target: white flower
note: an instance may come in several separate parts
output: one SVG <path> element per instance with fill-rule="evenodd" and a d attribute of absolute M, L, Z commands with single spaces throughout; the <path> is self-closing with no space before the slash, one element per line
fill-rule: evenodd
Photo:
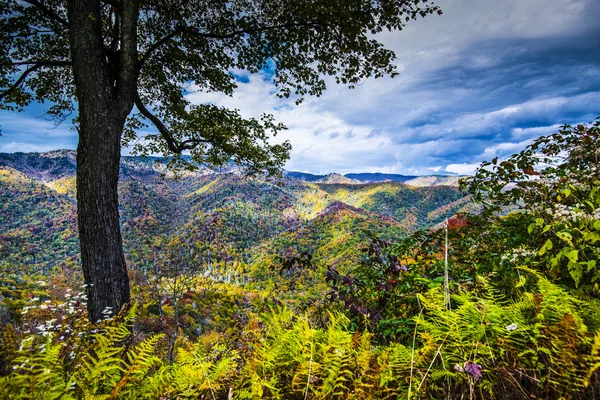
<path fill-rule="evenodd" d="M 517 329 L 518 328 L 518 324 L 516 323 L 514 323 L 509 325 L 504 328 L 508 331 L 513 331 Z"/>

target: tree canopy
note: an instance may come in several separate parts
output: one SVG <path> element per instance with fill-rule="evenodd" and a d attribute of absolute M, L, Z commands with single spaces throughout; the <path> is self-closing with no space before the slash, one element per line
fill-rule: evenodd
<path fill-rule="evenodd" d="M 198 90 L 234 94 L 237 82 L 232 71 L 238 69 L 255 73 L 268 68 L 279 97 L 293 97 L 300 103 L 305 95 L 320 95 L 326 87 L 326 76 L 334 76 L 336 82 L 352 86 L 366 78 L 395 74 L 394 53 L 379 43 L 374 35 L 384 30 L 402 29 L 410 19 L 440 11 L 438 7 L 421 0 L 339 1 L 205 1 L 130 1 L 98 0 L 88 18 L 98 21 L 94 26 L 99 42 L 97 61 L 105 68 L 112 91 L 124 90 L 128 83 L 135 86 L 135 109 L 129 116 L 125 129 L 124 139 L 138 154 L 157 153 L 176 155 L 189 150 L 197 162 L 220 165 L 232 158 L 250 169 L 275 171 L 289 155 L 290 144 L 271 145 L 267 141 L 266 132 L 275 133 L 284 128 L 267 115 L 259 119 L 243 119 L 238 112 L 207 104 L 190 104 L 184 88 L 192 85 Z M 50 102 L 47 113 L 60 122 L 77 111 L 69 30 L 75 30 L 69 15 L 67 1 L 52 0 L 24 1 L 2 0 L 0 4 L 0 58 L 0 107 L 11 110 L 21 110 L 32 101 Z M 145 124 L 153 124 L 160 133 L 137 140 L 136 131 Z"/>

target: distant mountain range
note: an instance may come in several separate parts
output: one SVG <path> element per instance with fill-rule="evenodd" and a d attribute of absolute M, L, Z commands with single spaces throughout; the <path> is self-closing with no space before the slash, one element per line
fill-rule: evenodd
<path fill-rule="evenodd" d="M 432 227 L 454 214 L 472 209 L 471 203 L 455 186 L 457 177 L 409 177 L 387 174 L 331 174 L 322 176 L 288 171 L 280 182 L 245 178 L 232 167 L 218 172 L 203 170 L 185 174 L 177 180 L 164 179 L 165 163 L 159 158 L 122 157 L 119 188 L 122 229 L 127 259 L 131 267 L 143 270 L 175 263 L 219 279 L 259 279 L 265 274 L 277 270 L 278 257 L 304 251 L 311 252 L 319 269 L 333 264 L 348 269 L 359 261 L 362 249 L 370 234 L 389 239 L 400 237 L 416 229 Z M 79 263 L 76 216 L 75 185 L 75 153 L 66 149 L 44 153 L 0 153 L 0 268 L 18 271 L 47 271 L 60 266 L 70 268 Z"/>
<path fill-rule="evenodd" d="M 460 176 L 452 175 L 435 175 L 417 176 L 396 174 L 374 173 L 350 173 L 342 175 L 337 173 L 325 175 L 317 175 L 308 173 L 293 171 L 285 171 L 285 176 L 309 182 L 324 183 L 342 183 L 353 184 L 368 183 L 391 182 L 398 182 L 420 187 L 442 185 L 453 186 L 457 186 Z"/>
<path fill-rule="evenodd" d="M 321 175 L 295 171 L 284 171 L 284 176 L 308 182 L 331 184 L 352 184 L 390 182 L 398 182 L 420 187 L 443 185 L 450 186 L 456 186 L 461 177 L 456 175 L 426 175 L 422 176 L 379 173 L 351 173 L 345 174 L 333 173 Z M 34 177 L 41 180 L 51 177 L 73 174 L 76 163 L 76 154 L 74 150 L 56 150 L 44 153 L 0 153 L 0 166 L 10 166 Z M 123 156 L 121 163 L 121 173 L 126 175 L 139 173 L 144 170 L 145 174 L 148 170 L 164 172 L 165 159 L 157 157 L 149 157 L 145 158 L 139 157 Z M 234 166 L 222 168 L 221 172 L 231 172 L 235 170 Z M 201 174 L 213 173 L 213 170 L 200 170 Z"/>

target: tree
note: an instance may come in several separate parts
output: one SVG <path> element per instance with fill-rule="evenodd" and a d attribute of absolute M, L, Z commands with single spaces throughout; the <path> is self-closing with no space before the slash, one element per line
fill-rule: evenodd
<path fill-rule="evenodd" d="M 76 111 L 74 124 L 79 136 L 77 152 L 77 191 L 79 232 L 84 276 L 89 286 L 89 315 L 93 321 L 100 319 L 105 306 L 119 309 L 131 300 L 119 225 L 117 187 L 122 141 L 133 145 L 140 154 L 159 152 L 172 157 L 172 165 L 181 166 L 181 152 L 189 151 L 195 162 L 218 166 L 232 159 L 250 172 L 278 172 L 289 153 L 289 143 L 270 145 L 267 137 L 285 128 L 268 115 L 255 119 L 243 119 L 237 111 L 220 108 L 210 104 L 192 105 L 186 100 L 184 86 L 192 83 L 201 90 L 222 92 L 231 95 L 237 86 L 231 70 L 240 69 L 255 73 L 270 66 L 279 97 L 296 96 L 299 103 L 305 95 L 320 95 L 326 87 L 325 76 L 333 76 L 336 82 L 353 86 L 366 78 L 395 74 L 394 54 L 375 39 L 374 35 L 384 30 L 399 30 L 411 19 L 442 11 L 425 0 L 299 0 L 234 0 L 229 2 L 209 0 L 0 0 L 0 108 L 19 111 L 33 101 L 51 103 L 46 112 L 59 123 Z M 152 123 L 160 133 L 137 139 L 135 131 L 146 123 Z"/>

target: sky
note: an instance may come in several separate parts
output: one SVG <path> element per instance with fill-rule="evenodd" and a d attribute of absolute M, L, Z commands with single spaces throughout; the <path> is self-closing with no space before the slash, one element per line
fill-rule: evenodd
<path fill-rule="evenodd" d="M 556 131 L 560 125 L 592 122 L 600 113 L 600 18 L 600 0 L 437 0 L 444 13 L 408 23 L 403 31 L 380 34 L 377 39 L 396 52 L 399 77 L 365 80 L 355 90 L 329 82 L 326 92 L 319 98 L 308 98 L 297 107 L 292 100 L 275 98 L 268 74 L 264 73 L 250 75 L 241 71 L 234 71 L 239 78 L 238 87 L 233 97 L 188 88 L 188 99 L 194 103 L 212 102 L 218 105 L 240 109 L 244 117 L 255 117 L 267 111 L 289 127 L 276 140 L 290 140 L 294 148 L 285 169 L 316 173 L 378 172 L 408 174 L 470 174 L 483 161 L 496 157 L 505 158 L 522 149 L 536 137 Z M 57 127 L 42 118 L 43 110 L 34 105 L 23 114 L 0 112 L 0 152 L 39 151 L 76 147 L 77 137 L 67 124 Z"/>

